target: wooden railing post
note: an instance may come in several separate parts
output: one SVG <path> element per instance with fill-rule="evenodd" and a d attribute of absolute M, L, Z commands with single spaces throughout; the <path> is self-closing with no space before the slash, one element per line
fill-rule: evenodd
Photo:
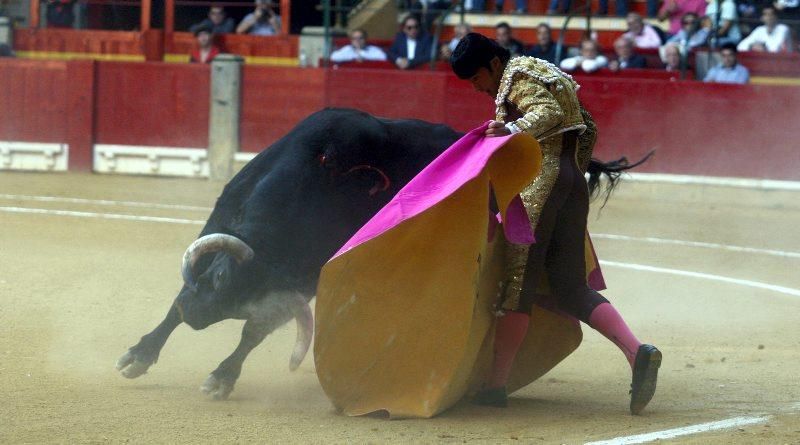
<path fill-rule="evenodd" d="M 281 26 L 280 35 L 286 35 L 290 34 L 291 16 L 291 0 L 280 0 Z"/>
<path fill-rule="evenodd" d="M 150 28 L 151 22 L 152 0 L 142 0 L 141 6 L 140 27 L 140 32 L 147 32 Z"/>
<path fill-rule="evenodd" d="M 171 35 L 174 31 L 175 9 L 175 0 L 165 0 L 164 30 L 167 39 L 171 39 Z"/>
<path fill-rule="evenodd" d="M 40 0 L 30 0 L 29 12 L 30 12 L 29 28 L 39 28 L 40 24 Z"/>
<path fill-rule="evenodd" d="M 241 91 L 242 67 L 244 60 L 241 56 L 229 54 L 222 54 L 213 59 L 211 67 L 211 84 L 208 147 L 208 155 L 210 179 L 228 181 L 232 175 L 234 155 L 240 150 L 240 134 L 239 130 L 241 107 Z"/>

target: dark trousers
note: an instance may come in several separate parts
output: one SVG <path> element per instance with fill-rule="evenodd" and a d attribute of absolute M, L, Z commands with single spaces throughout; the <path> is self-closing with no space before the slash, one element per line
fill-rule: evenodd
<path fill-rule="evenodd" d="M 586 278 L 585 249 L 585 235 L 589 205 L 588 188 L 583 174 L 578 167 L 575 157 L 577 144 L 575 131 L 565 133 L 560 160 L 560 168 L 558 177 L 541 212 L 535 231 L 536 242 L 530 248 L 522 285 L 519 308 L 520 312 L 530 313 L 533 306 L 541 296 L 536 291 L 542 269 L 546 272 L 550 288 L 559 309 L 587 323 L 591 312 L 600 304 L 608 301 L 588 286 Z"/>
<path fill-rule="evenodd" d="M 628 12 L 628 0 L 615 0 L 616 12 L 615 11 L 616 16 L 621 17 L 625 17 Z M 604 15 L 608 13 L 608 0 L 599 0 L 599 13 Z"/>

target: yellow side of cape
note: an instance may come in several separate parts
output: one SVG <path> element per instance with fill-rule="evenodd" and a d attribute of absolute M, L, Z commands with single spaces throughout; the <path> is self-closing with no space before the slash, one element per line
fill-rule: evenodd
<path fill-rule="evenodd" d="M 497 227 L 492 240 L 488 239 L 489 222 L 487 208 L 491 185 L 503 213 L 511 199 L 539 173 L 541 153 L 535 139 L 526 135 L 516 135 L 496 152 L 480 174 L 437 205 L 331 260 L 323 269 L 318 288 L 316 308 L 316 336 L 314 353 L 318 377 L 324 390 L 336 408 L 347 415 L 361 415 L 384 410 L 392 417 L 431 417 L 450 407 L 467 394 L 480 388 L 491 366 L 494 316 L 491 307 L 497 300 L 503 269 L 503 246 L 502 227 Z M 581 330 L 574 321 L 538 307 L 534 312 L 530 330 L 513 370 L 509 389 L 514 390 L 540 377 L 573 351 L 581 342 Z"/>

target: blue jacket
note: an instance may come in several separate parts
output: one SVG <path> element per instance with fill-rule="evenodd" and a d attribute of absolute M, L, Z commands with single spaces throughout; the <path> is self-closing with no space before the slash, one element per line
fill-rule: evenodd
<path fill-rule="evenodd" d="M 417 45 L 415 51 L 415 56 L 413 60 L 410 60 L 410 67 L 414 67 L 431 61 L 432 37 L 429 35 L 421 33 L 417 39 Z M 392 45 L 388 52 L 389 59 L 394 62 L 399 58 L 407 58 L 407 37 L 403 32 L 399 32 L 396 36 Z"/>

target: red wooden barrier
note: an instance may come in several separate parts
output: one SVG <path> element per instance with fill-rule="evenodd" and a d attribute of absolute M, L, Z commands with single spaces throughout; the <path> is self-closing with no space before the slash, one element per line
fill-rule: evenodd
<path fill-rule="evenodd" d="M 200 64 L 179 64 L 104 62 L 98 64 L 96 84 L 96 143 L 147 146 L 204 148 L 208 146 L 209 96 L 209 66 Z"/>
<path fill-rule="evenodd" d="M 214 36 L 216 43 L 226 51 L 252 59 L 255 63 L 265 58 L 264 62 L 269 62 L 273 65 L 295 65 L 298 53 L 299 37 L 291 35 L 265 36 L 258 36 L 227 34 Z M 196 39 L 192 33 L 184 32 L 176 32 L 166 35 L 165 44 L 165 53 L 169 55 L 181 54 L 188 55 L 196 46 Z"/>
<path fill-rule="evenodd" d="M 635 158 L 652 149 L 657 149 L 655 158 L 643 167 L 642 171 L 719 176 L 735 176 L 795 180 L 800 180 L 800 160 L 795 151 L 795 117 L 800 110 L 800 88 L 753 85 L 704 84 L 693 82 L 667 82 L 652 80 L 617 79 L 577 77 L 581 85 L 580 98 L 597 119 L 600 136 L 596 154 L 605 159 L 625 154 Z"/>
<path fill-rule="evenodd" d="M 800 112 L 800 87 L 707 84 L 691 82 L 576 75 L 576 80 L 582 85 L 579 95 L 598 122 L 600 136 L 595 155 L 606 159 L 625 155 L 637 157 L 654 148 L 658 154 L 642 170 L 655 172 L 800 180 L 800 157 L 795 155 L 794 119 Z M 0 61 L 0 132 L 0 140 L 70 143 L 70 168 L 86 169 L 91 158 L 91 148 L 94 143 L 175 147 L 207 147 L 209 66 L 151 63 L 87 62 L 55 62 L 5 59 Z M 493 98 L 472 90 L 470 84 L 443 72 L 361 69 L 331 70 L 244 66 L 241 135 L 243 150 L 257 151 L 273 143 L 307 115 L 325 106 L 354 107 L 385 117 L 411 117 L 441 122 L 463 131 L 475 127 L 494 116 Z"/>
<path fill-rule="evenodd" d="M 253 66 L 244 65 L 243 69 L 242 88 L 242 105 L 240 129 L 241 146 L 244 151 L 260 151 L 284 135 L 303 118 L 325 106 L 325 70 Z"/>
<path fill-rule="evenodd" d="M 92 136 L 93 132 L 94 62 L 89 61 L 73 62 L 0 59 L 0 80 L 0 125 L 0 140 L 25 142 L 66 143 L 70 146 L 69 170 L 91 171 Z"/>

